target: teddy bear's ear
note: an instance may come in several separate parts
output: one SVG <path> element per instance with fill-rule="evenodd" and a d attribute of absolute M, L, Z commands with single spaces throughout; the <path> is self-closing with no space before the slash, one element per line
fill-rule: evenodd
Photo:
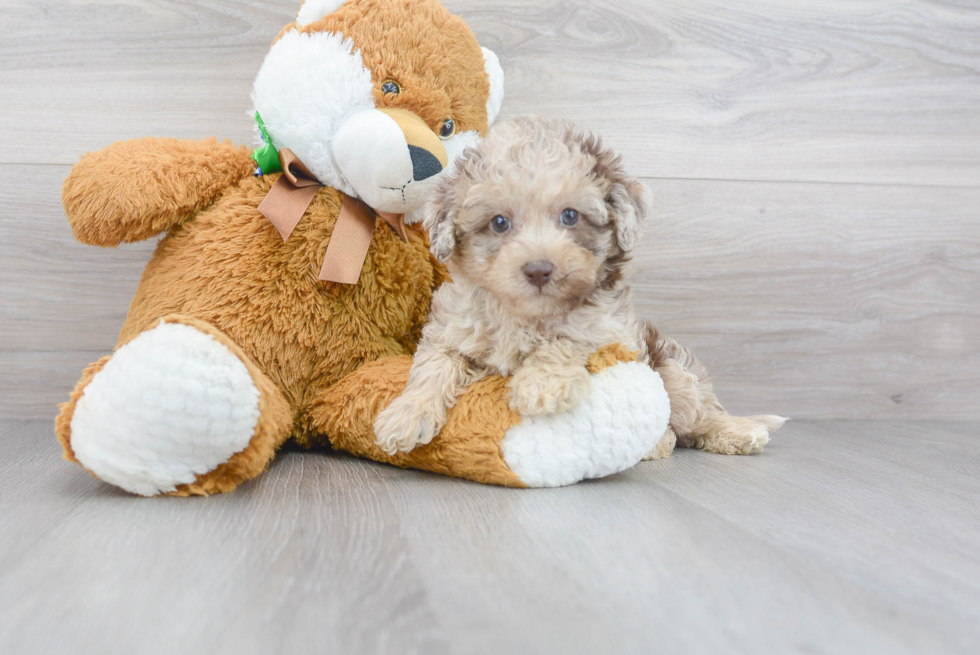
<path fill-rule="evenodd" d="M 317 21 L 340 8 L 346 0 L 305 0 L 301 7 L 297 16 L 296 22 L 302 27 L 306 26 Z"/>
<path fill-rule="evenodd" d="M 500 64 L 499 59 L 493 51 L 484 47 L 482 49 L 484 57 L 485 68 L 490 80 L 490 95 L 487 103 L 488 125 L 492 125 L 500 112 L 504 97 L 504 73 Z"/>

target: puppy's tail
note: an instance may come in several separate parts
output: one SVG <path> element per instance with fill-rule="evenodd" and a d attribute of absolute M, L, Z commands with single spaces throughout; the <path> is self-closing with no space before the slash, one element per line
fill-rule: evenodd
<path fill-rule="evenodd" d="M 711 378 L 705 366 L 700 363 L 690 350 L 682 346 L 671 338 L 660 334 L 657 328 L 647 320 L 644 324 L 644 335 L 651 366 L 656 370 L 663 368 L 669 360 L 674 360 L 687 372 L 694 376 L 699 383 L 710 384 Z"/>
<path fill-rule="evenodd" d="M 707 370 L 690 351 L 672 339 L 661 334 L 652 323 L 646 321 L 644 334 L 650 365 L 661 377 L 671 402 L 670 426 L 678 436 L 680 446 L 687 445 L 687 436 L 696 432 L 703 425 L 708 414 L 725 412 L 713 393 L 711 380 Z"/>
<path fill-rule="evenodd" d="M 715 452 L 748 454 L 759 451 L 768 439 L 768 433 L 777 429 L 785 423 L 785 418 L 773 415 L 752 416 L 744 419 L 730 416 L 714 394 L 708 371 L 689 350 L 672 339 L 661 334 L 652 323 L 645 322 L 644 335 L 651 367 L 660 374 L 671 401 L 670 426 L 676 435 L 678 445 L 685 447 L 696 447 Z M 765 432 L 764 439 L 758 436 Z"/>

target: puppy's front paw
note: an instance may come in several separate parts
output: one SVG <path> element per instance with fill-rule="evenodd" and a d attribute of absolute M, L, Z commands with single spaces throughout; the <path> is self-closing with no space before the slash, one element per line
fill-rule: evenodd
<path fill-rule="evenodd" d="M 398 451 L 407 452 L 419 445 L 430 443 L 436 432 L 436 418 L 419 409 L 418 403 L 401 396 L 396 400 L 376 418 L 374 425 L 377 445 L 389 455 L 395 455 Z"/>
<path fill-rule="evenodd" d="M 511 396 L 510 405 L 512 409 L 523 415 L 547 415 L 560 413 L 576 406 L 589 394 L 591 387 L 591 378 L 585 367 L 571 367 L 557 371 L 547 371 L 526 367 L 517 371 L 510 381 Z"/>

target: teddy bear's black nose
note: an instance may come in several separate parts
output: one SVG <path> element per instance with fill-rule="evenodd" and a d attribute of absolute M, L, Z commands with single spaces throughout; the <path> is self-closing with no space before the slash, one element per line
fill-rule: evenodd
<path fill-rule="evenodd" d="M 408 146 L 413 167 L 413 175 L 414 181 L 419 181 L 427 179 L 442 172 L 443 167 L 440 161 L 431 153 L 423 148 L 412 145 Z"/>

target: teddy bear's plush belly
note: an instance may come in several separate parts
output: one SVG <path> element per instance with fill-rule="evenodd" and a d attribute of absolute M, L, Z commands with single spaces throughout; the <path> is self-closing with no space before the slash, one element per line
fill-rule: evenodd
<path fill-rule="evenodd" d="M 343 196 L 334 189 L 322 188 L 286 243 L 256 208 L 277 177 L 247 179 L 224 194 L 215 204 L 170 232 L 160 243 L 144 273 L 120 337 L 120 344 L 126 343 L 167 315 L 178 314 L 206 321 L 229 336 L 279 386 L 295 409 L 301 410 L 322 391 L 367 361 L 413 352 L 427 313 L 438 274 L 422 230 L 410 227 L 410 241 L 405 243 L 379 220 L 358 285 L 340 285 L 316 280 Z"/>

